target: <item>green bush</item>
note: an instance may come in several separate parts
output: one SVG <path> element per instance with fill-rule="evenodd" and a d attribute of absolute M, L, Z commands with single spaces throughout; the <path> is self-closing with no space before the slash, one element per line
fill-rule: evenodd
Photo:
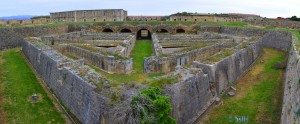
<path fill-rule="evenodd" d="M 170 115 L 169 117 L 169 113 L 172 109 L 172 107 L 169 101 L 171 97 L 165 96 L 164 97 L 162 90 L 159 88 L 153 87 L 155 88 L 151 88 L 145 89 L 140 91 L 140 93 L 133 97 L 131 103 L 132 114 L 130 119 L 132 123 L 136 123 L 141 124 L 139 123 L 146 124 L 152 123 L 167 124 L 175 124 L 176 122 Z"/>

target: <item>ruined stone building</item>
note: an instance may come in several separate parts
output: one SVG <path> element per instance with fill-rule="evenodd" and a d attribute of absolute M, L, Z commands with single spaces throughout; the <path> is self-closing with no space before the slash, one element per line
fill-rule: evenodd
<path fill-rule="evenodd" d="M 237 14 L 233 13 L 229 14 L 213 14 L 207 13 L 209 14 L 203 13 L 205 14 L 190 13 L 186 13 L 188 14 L 174 14 L 170 16 L 170 21 L 187 21 L 204 22 L 241 22 L 245 20 L 258 19 L 256 20 L 261 19 L 261 17 L 257 15 L 245 14 Z"/>
<path fill-rule="evenodd" d="M 96 22 L 115 21 L 126 21 L 127 13 L 128 12 L 122 9 L 104 9 L 102 10 L 80 10 L 70 11 L 58 12 L 50 13 L 50 16 L 51 22 Z"/>
<path fill-rule="evenodd" d="M 128 16 L 127 19 L 129 21 L 152 21 L 153 20 L 158 21 L 162 21 L 167 19 L 167 16 Z"/>

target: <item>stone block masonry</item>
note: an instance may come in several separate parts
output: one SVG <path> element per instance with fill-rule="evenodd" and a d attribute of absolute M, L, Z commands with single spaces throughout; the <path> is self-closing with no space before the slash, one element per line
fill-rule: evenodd
<path fill-rule="evenodd" d="M 202 69 L 197 68 L 193 68 L 185 69 L 181 68 L 177 70 L 176 71 L 180 72 L 178 76 L 182 79 L 179 83 L 166 87 L 167 95 L 171 96 L 171 101 L 173 108 L 171 114 L 176 120 L 178 124 L 192 124 L 198 117 L 204 113 L 207 108 L 213 104 L 217 95 L 215 89 L 211 86 L 208 75 L 203 73 Z"/>
<path fill-rule="evenodd" d="M 91 64 L 106 72 L 111 73 L 119 73 L 128 74 L 132 72 L 133 68 L 133 63 L 132 58 L 128 59 L 119 59 L 113 56 L 102 55 L 102 54 L 94 52 L 89 51 L 75 46 L 66 45 L 65 47 L 66 53 L 67 51 L 69 55 L 70 54 L 74 56 L 78 56 L 83 58 L 86 62 Z"/>
<path fill-rule="evenodd" d="M 198 61 L 194 61 L 192 67 L 198 68 L 202 68 L 204 73 L 208 74 L 209 80 L 210 82 L 215 83 L 218 94 L 221 94 L 231 85 L 228 83 L 236 81 L 239 77 L 243 75 L 250 66 L 263 52 L 263 50 L 261 44 L 261 40 L 258 41 L 253 43 L 249 45 L 245 48 L 238 51 L 232 55 L 223 59 L 220 61 L 216 63 L 212 64 L 205 64 Z"/>
<path fill-rule="evenodd" d="M 78 76 L 72 68 L 62 66 L 66 63 L 73 62 L 67 58 L 62 56 L 56 52 L 50 49 L 40 49 L 33 44 L 29 43 L 30 42 L 25 42 L 22 49 L 24 54 L 43 80 L 55 93 L 63 102 L 67 107 L 81 122 L 86 123 L 94 123 L 98 122 L 100 115 L 101 107 L 97 107 L 98 109 L 92 108 L 91 104 L 95 105 L 100 106 L 102 102 L 101 100 L 102 98 L 93 90 L 96 88 L 96 84 L 92 84 L 88 83 L 82 77 Z M 99 116 L 92 116 L 95 112 Z M 101 78 L 98 79 L 101 80 Z"/>
<path fill-rule="evenodd" d="M 22 46 L 23 41 L 24 42 L 23 38 L 26 37 L 40 36 L 54 34 L 60 34 L 65 33 L 68 31 L 68 27 L 66 26 L 62 26 L 58 27 L 35 27 L 17 28 L 6 28 L 0 29 L 0 50 L 12 48 L 18 47 Z"/>
<path fill-rule="evenodd" d="M 300 123 L 300 64 L 299 60 L 300 60 L 299 50 L 296 45 L 298 41 L 299 42 L 296 36 L 293 36 L 293 43 L 289 51 L 289 55 L 288 62 L 286 70 L 284 85 L 284 92 L 282 109 L 281 118 L 281 124 L 292 124 L 292 123 L 296 124 Z"/>
<path fill-rule="evenodd" d="M 22 36 L 15 32 L 11 29 L 0 29 L 0 50 L 6 49 L 13 48 L 21 46 L 21 43 L 24 41 Z"/>

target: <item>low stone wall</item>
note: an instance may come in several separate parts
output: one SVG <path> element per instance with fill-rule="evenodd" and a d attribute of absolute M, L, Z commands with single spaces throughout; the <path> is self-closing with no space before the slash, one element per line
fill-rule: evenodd
<path fill-rule="evenodd" d="M 298 29 L 300 28 L 300 23 L 296 21 L 291 21 L 275 20 L 277 21 L 273 20 L 264 20 L 262 21 L 248 21 L 248 23 L 250 23 L 252 25 L 258 26 L 262 26 L 264 27 L 269 26 L 281 28 L 285 28 Z"/>
<path fill-rule="evenodd" d="M 72 55 L 82 57 L 86 62 L 91 64 L 109 73 L 123 73 L 128 74 L 132 72 L 133 65 L 132 58 L 125 60 L 127 59 L 118 59 L 113 56 L 108 56 L 93 52 L 87 50 L 74 46 L 67 45 L 66 48 L 66 52 L 67 52 Z"/>
<path fill-rule="evenodd" d="M 28 27 L 16 28 L 12 28 L 13 31 L 23 36 L 24 37 L 35 37 L 47 35 L 61 34 L 69 32 L 68 31 L 68 26 L 54 26 L 52 27 Z"/>
<path fill-rule="evenodd" d="M 202 68 L 204 73 L 208 75 L 210 83 L 211 82 L 216 84 L 216 89 L 218 93 L 218 94 L 222 94 L 229 87 L 229 83 L 232 82 L 236 81 L 239 77 L 243 75 L 245 72 L 250 66 L 263 52 L 262 46 L 261 44 L 262 40 L 260 38 L 260 40 L 249 45 L 245 48 L 238 51 L 232 55 L 223 59 L 220 61 L 211 65 L 212 64 L 206 64 L 199 62 L 195 61 L 192 66 L 193 67 L 198 68 Z"/>
<path fill-rule="evenodd" d="M 168 57 L 153 56 L 149 58 L 144 59 L 144 72 L 147 73 L 165 73 L 170 72 L 175 70 L 176 66 L 180 66 L 188 64 L 191 64 L 193 61 L 198 60 L 204 59 L 209 57 L 214 54 L 220 51 L 225 48 L 229 48 L 233 46 L 234 45 L 226 44 L 218 44 L 210 46 L 209 46 L 193 50 L 185 52 L 185 53 L 176 54 Z"/>
<path fill-rule="evenodd" d="M 0 50 L 6 49 L 13 48 L 21 46 L 22 42 L 24 41 L 22 36 L 16 33 L 11 29 L 7 29 L 9 28 L 5 29 L 0 29 Z"/>
<path fill-rule="evenodd" d="M 289 54 L 288 64 L 286 69 L 284 85 L 284 92 L 282 109 L 281 120 L 281 124 L 292 124 L 292 123 L 296 124 L 300 123 L 300 82 L 300 61 L 299 63 L 300 57 L 299 52 L 300 51 L 296 50 L 295 42 L 299 42 L 295 36 L 293 36 L 293 43 L 295 44 L 292 44 L 290 49 Z"/>
<path fill-rule="evenodd" d="M 27 37 L 40 36 L 52 34 L 58 34 L 65 33 L 68 31 L 68 27 L 66 26 L 62 26 L 58 27 L 33 27 L 15 28 L 6 28 L 0 29 L 0 50 L 11 48 L 19 47 L 21 46 L 23 41 L 24 41 L 23 38 Z"/>
<path fill-rule="evenodd" d="M 166 88 L 167 94 L 167 95 L 171 96 L 172 110 L 171 114 L 176 120 L 178 124 L 191 124 L 198 119 L 199 116 L 203 114 L 210 105 L 214 103 L 215 100 L 217 95 L 216 94 L 215 88 L 211 87 L 211 84 L 210 84 L 208 75 L 203 73 L 204 72 L 200 69 L 193 68 L 189 69 L 185 69 L 177 70 L 181 72 L 182 73 L 178 75 L 183 78 L 180 82 L 170 86 Z"/>

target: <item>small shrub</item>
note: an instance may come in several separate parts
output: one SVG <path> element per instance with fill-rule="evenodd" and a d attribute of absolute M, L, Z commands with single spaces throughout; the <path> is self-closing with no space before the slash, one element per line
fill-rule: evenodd
<path fill-rule="evenodd" d="M 141 89 L 140 93 L 133 97 L 131 103 L 132 114 L 129 120 L 130 122 L 140 124 L 150 123 L 167 124 L 174 124 L 177 122 L 170 116 L 169 115 L 170 110 L 171 112 L 172 107 L 169 101 L 171 97 L 165 96 L 164 97 L 162 90 L 159 88 L 150 88 L 142 90 Z"/>

